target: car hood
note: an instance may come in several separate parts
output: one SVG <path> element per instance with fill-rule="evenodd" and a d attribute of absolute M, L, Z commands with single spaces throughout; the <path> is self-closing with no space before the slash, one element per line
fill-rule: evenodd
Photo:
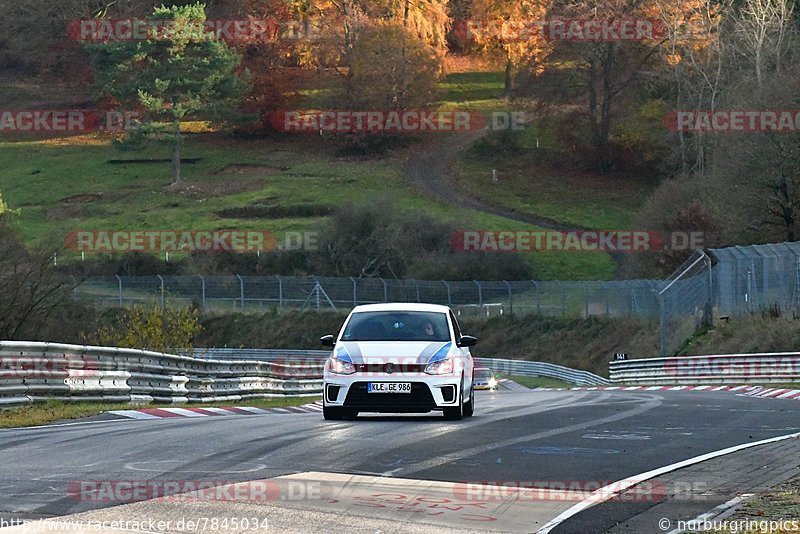
<path fill-rule="evenodd" d="M 339 359 L 353 363 L 379 364 L 388 362 L 399 363 L 414 363 L 425 364 L 447 357 L 453 347 L 453 342 L 415 342 L 411 341 L 397 342 L 339 342 L 332 354 Z"/>

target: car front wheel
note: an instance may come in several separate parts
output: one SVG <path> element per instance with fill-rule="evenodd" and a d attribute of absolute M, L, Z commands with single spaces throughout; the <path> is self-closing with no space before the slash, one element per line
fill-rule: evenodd
<path fill-rule="evenodd" d="M 463 388 L 463 378 L 462 383 L 459 389 L 458 394 L 458 406 L 451 408 L 444 408 L 443 412 L 446 419 L 453 420 L 461 420 L 464 415 Z"/>
<path fill-rule="evenodd" d="M 475 403 L 474 396 L 474 387 L 471 387 L 469 400 L 464 406 L 463 410 L 463 414 L 465 417 L 469 417 L 473 416 Z"/>

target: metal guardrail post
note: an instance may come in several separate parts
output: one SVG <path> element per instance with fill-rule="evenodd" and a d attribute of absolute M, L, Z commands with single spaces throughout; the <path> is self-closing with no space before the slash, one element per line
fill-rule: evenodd
<path fill-rule="evenodd" d="M 349 277 L 352 283 L 353 287 L 353 307 L 357 307 L 357 283 L 354 277 Z"/>
<path fill-rule="evenodd" d="M 507 287 L 509 302 L 509 315 L 513 315 L 513 296 L 511 284 L 507 281 L 504 281 Z"/>
<path fill-rule="evenodd" d="M 481 284 L 477 281 L 473 280 L 473 281 L 476 285 L 478 289 L 478 292 L 479 302 L 478 304 L 481 309 L 483 306 L 483 301 L 482 288 Z"/>
<path fill-rule="evenodd" d="M 386 281 L 382 278 L 379 277 L 379 279 L 383 285 L 384 293 L 384 303 L 388 303 L 389 302 L 388 295 L 388 290 Z"/>
<path fill-rule="evenodd" d="M 123 305 L 123 297 L 122 280 L 120 276 L 116 274 L 116 277 L 118 281 L 118 290 L 119 306 L 122 307 Z"/>
<path fill-rule="evenodd" d="M 283 281 L 281 277 L 282 276 L 276 275 L 276 278 L 278 282 L 278 292 L 279 310 L 283 312 Z"/>

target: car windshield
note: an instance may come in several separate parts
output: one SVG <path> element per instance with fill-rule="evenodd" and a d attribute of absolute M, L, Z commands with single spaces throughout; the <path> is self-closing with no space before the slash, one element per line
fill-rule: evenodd
<path fill-rule="evenodd" d="M 437 312 L 397 311 L 386 311 L 384 312 L 366 312 L 354 313 L 349 320 L 342 336 L 342 341 L 450 341 L 450 335 L 446 314 Z"/>
<path fill-rule="evenodd" d="M 476 370 L 475 373 L 475 377 L 478 378 L 492 378 L 494 373 L 490 370 Z"/>

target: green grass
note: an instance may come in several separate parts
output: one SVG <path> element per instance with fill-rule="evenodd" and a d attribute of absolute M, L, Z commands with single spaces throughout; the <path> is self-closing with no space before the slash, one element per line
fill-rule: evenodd
<path fill-rule="evenodd" d="M 50 400 L 45 402 L 21 407 L 0 410 L 0 428 L 13 428 L 35 426 L 56 422 L 73 420 L 100 414 L 107 411 L 125 409 L 131 405 L 114 403 L 78 402 L 68 402 L 56 400 Z M 302 405 L 319 401 L 321 397 L 300 397 L 265 399 L 253 399 L 238 401 L 234 403 L 190 403 L 177 405 L 173 404 L 148 404 L 147 407 L 224 407 L 234 405 L 267 408 Z"/>
<path fill-rule="evenodd" d="M 557 379 L 542 377 L 534 377 L 513 375 L 501 376 L 508 379 L 509 379 L 521 385 L 532 389 L 535 388 L 570 388 L 575 387 L 574 385 Z"/>
<path fill-rule="evenodd" d="M 456 223 L 463 229 L 531 230 L 536 228 L 492 215 L 449 207 L 421 194 L 403 180 L 403 163 L 419 146 L 402 149 L 382 158 L 360 159 L 337 156 L 335 142 L 310 135 L 243 140 L 212 133 L 187 136 L 183 155 L 187 158 L 202 157 L 200 163 L 183 165 L 184 181 L 195 189 L 174 192 L 165 188 L 170 182 L 169 163 L 111 165 L 108 159 L 169 158 L 169 146 L 151 145 L 143 151 L 122 151 L 111 145 L 109 137 L 90 135 L 45 139 L 22 138 L 8 134 L 0 135 L 0 189 L 6 202 L 20 213 L 14 218 L 24 240 L 30 244 L 52 238 L 56 247 L 69 232 L 81 230 L 248 230 L 276 232 L 320 229 L 325 216 L 302 216 L 302 208 L 311 206 L 323 210 L 332 209 L 347 201 L 368 202 L 381 195 L 396 199 L 401 209 L 425 212 Z M 468 108 L 486 112 L 509 108 L 502 96 L 503 72 L 467 72 L 450 74 L 442 83 L 440 108 Z M 606 254 L 549 253 L 529 253 L 528 258 L 535 278 L 573 280 L 613 278 L 617 264 Z M 276 206 L 288 215 L 279 217 L 235 218 L 221 216 L 220 211 L 250 206 Z M 42 87 L 15 80 L 12 88 L 0 89 L 0 94 L 17 91 L 19 99 L 47 100 Z M 308 90 L 303 107 L 321 105 L 336 89 L 337 79 L 327 80 L 320 89 Z M 545 208 L 581 211 L 596 206 L 589 201 L 582 206 L 547 201 L 544 206 L 532 206 L 529 210 L 551 214 Z M 469 189 L 481 189 L 487 163 L 474 162 L 475 170 L 463 184 Z M 496 198 L 512 208 L 526 210 L 509 190 Z M 585 192 L 558 193 L 554 177 L 550 196 L 574 196 Z M 81 255 L 67 252 L 59 255 L 60 261 L 76 261 Z M 496 189 L 504 190 L 511 185 L 504 178 Z"/>
<path fill-rule="evenodd" d="M 554 171 L 549 166 L 539 164 L 535 147 L 521 155 L 494 159 L 472 154 L 462 159 L 458 165 L 458 184 L 475 196 L 491 204 L 508 208 L 521 213 L 543 217 L 568 225 L 605 230 L 629 229 L 638 210 L 653 188 L 651 181 L 633 177 L 624 177 L 575 171 Z M 492 182 L 492 169 L 498 171 L 498 182 Z"/>
<path fill-rule="evenodd" d="M 337 157 L 331 146 L 304 138 L 235 141 L 216 134 L 189 137 L 184 152 L 185 157 L 203 157 L 199 163 L 183 166 L 184 179 L 195 191 L 169 191 L 164 188 L 170 183 L 169 164 L 108 164 L 109 159 L 167 157 L 167 147 L 152 146 L 141 152 L 124 152 L 110 145 L 107 139 L 88 137 L 38 141 L 0 142 L 0 189 L 6 202 L 19 212 L 16 223 L 24 239 L 31 244 L 52 235 L 58 243 L 70 232 L 80 230 L 215 230 L 232 229 L 280 232 L 294 230 L 319 230 L 323 217 L 293 217 L 246 219 L 220 217 L 219 210 L 254 205 L 274 205 L 289 209 L 310 205 L 333 208 L 347 201 L 367 202 L 378 196 L 391 196 L 404 209 L 427 212 L 448 220 L 458 220 L 463 227 L 506 228 L 510 226 L 505 219 L 485 214 L 454 209 L 423 196 L 402 179 L 402 160 L 387 158 L 367 161 Z M 600 264 L 577 255 L 551 253 L 532 256 L 530 260 L 539 278 L 607 278 L 613 271 L 613 263 Z M 251 166 L 231 168 L 231 164 Z M 63 259 L 78 258 L 76 253 Z"/>
<path fill-rule="evenodd" d="M 484 110 L 505 109 L 508 105 L 503 97 L 504 77 L 504 72 L 464 72 L 449 74 L 440 85 L 442 92 L 442 98 L 441 107 L 445 109 L 471 109 Z"/>

